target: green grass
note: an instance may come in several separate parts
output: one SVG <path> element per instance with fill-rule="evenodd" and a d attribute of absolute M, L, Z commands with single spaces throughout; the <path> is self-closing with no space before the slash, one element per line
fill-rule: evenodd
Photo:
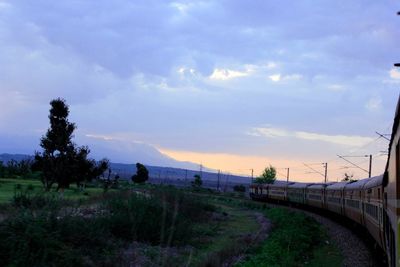
<path fill-rule="evenodd" d="M 313 219 L 300 212 L 295 212 L 282 208 L 272 208 L 266 209 L 265 214 L 272 222 L 274 226 L 267 240 L 264 241 L 262 245 L 257 248 L 252 250 L 245 261 L 241 262 L 238 266 L 246 267 L 259 266 L 321 266 L 341 266 L 342 260 L 340 253 L 336 247 L 328 241 L 329 239 L 324 228 Z"/>
<path fill-rule="evenodd" d="M 106 256 L 103 260 L 115 259 L 116 253 L 123 248 L 123 242 L 132 242 L 130 235 L 139 242 L 137 249 L 147 260 L 156 265 L 162 262 L 166 266 L 186 265 L 195 266 L 221 266 L 223 262 L 238 255 L 246 255 L 245 259 L 236 265 L 241 266 L 341 266 L 342 258 L 336 247 L 330 243 L 324 228 L 311 218 L 299 212 L 293 212 L 283 208 L 269 208 L 266 204 L 247 200 L 237 194 L 224 194 L 201 190 L 194 191 L 174 188 L 168 186 L 144 185 L 134 185 L 122 181 L 120 185 L 121 190 L 110 190 L 110 194 L 103 195 L 103 189 L 99 187 L 87 187 L 83 193 L 74 185 L 64 191 L 64 199 L 69 200 L 87 199 L 87 202 L 69 202 L 81 205 L 104 204 L 104 209 L 112 211 L 110 218 L 95 220 L 77 217 L 65 222 L 66 231 L 76 232 L 76 227 L 82 223 L 93 223 L 93 228 L 81 231 L 93 233 L 93 238 L 97 238 L 102 231 L 103 235 L 98 242 L 110 248 L 110 257 Z M 14 196 L 17 185 L 22 193 L 28 191 L 30 195 L 43 194 L 43 186 L 39 180 L 10 179 L 0 178 L 0 204 L 10 203 Z M 255 213 L 261 213 L 271 220 L 274 226 L 267 239 L 256 244 L 252 241 L 260 226 L 255 217 Z M 17 217 L 17 222 L 39 227 L 33 230 L 38 231 L 54 225 L 45 221 L 41 222 L 34 218 Z M 57 243 L 57 247 L 69 244 L 67 250 L 72 256 L 80 253 L 74 246 L 80 247 L 80 238 L 86 234 L 76 236 L 77 240 L 69 240 Z M 161 213 L 167 212 L 164 237 L 165 241 L 160 243 L 160 227 L 151 228 L 152 222 L 162 222 Z M 131 190 L 152 193 L 153 197 L 149 200 L 143 193 L 124 201 L 125 194 L 130 194 Z M 172 223 L 175 204 L 179 202 L 179 211 L 176 223 Z M 166 247 L 168 231 L 174 231 L 174 241 Z M 149 233 L 157 233 L 150 239 L 151 234 L 140 235 L 149 227 Z M 30 234 L 21 227 L 21 234 L 28 238 Z M 186 236 L 179 236 L 179 233 L 184 233 L 190 226 L 191 230 Z M 53 236 L 45 233 L 44 237 L 53 242 Z M 43 195 L 45 196 L 58 195 L 55 191 Z M 176 251 L 171 255 L 164 252 L 169 249 Z M 139 232 L 131 228 L 136 222 Z M 92 251 L 94 259 L 99 251 Z M 17 246 L 20 238 L 14 238 Z M 56 257 L 65 257 L 57 252 Z M 35 244 L 40 248 L 43 244 Z M 60 228 L 54 228 L 55 233 Z M 98 231 L 94 227 L 100 227 Z"/>
<path fill-rule="evenodd" d="M 32 195 L 45 193 L 46 194 L 58 194 L 60 193 L 52 191 L 50 192 L 44 192 L 43 186 L 40 180 L 35 180 L 16 178 L 0 178 L 0 204 L 5 204 L 11 202 L 14 196 L 16 191 L 26 192 Z M 99 195 L 103 193 L 103 189 L 98 187 L 87 187 L 85 190 L 81 191 L 73 184 L 67 189 L 65 189 L 64 196 L 65 198 L 73 200 L 84 200 L 90 198 L 88 197 Z M 113 188 L 108 191 L 115 191 Z"/>
<path fill-rule="evenodd" d="M 217 219 L 202 225 L 198 225 L 196 234 L 197 238 L 195 242 L 196 249 L 191 262 L 191 266 L 221 266 L 224 261 L 232 257 L 245 251 L 249 245 L 246 241 L 251 241 L 248 237 L 259 230 L 259 225 L 255 219 L 254 211 L 233 205 L 228 205 L 217 200 L 213 199 L 210 203 L 216 206 L 218 211 Z M 206 194 L 202 197 L 209 199 L 209 194 Z"/>
<path fill-rule="evenodd" d="M 305 264 L 305 266 L 314 267 L 318 267 L 322 266 L 327 267 L 333 267 L 342 266 L 342 263 L 343 259 L 341 254 L 337 247 L 330 243 L 326 244 L 326 243 L 322 245 L 321 246 L 314 249 L 312 258 L 309 262 Z"/>

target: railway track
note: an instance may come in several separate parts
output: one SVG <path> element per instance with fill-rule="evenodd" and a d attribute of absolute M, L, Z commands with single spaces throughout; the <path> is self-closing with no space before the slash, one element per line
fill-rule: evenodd
<path fill-rule="evenodd" d="M 312 209 L 312 210 L 296 206 L 289 206 L 285 204 L 268 203 L 267 205 L 273 207 L 285 208 L 291 210 L 301 212 L 315 219 L 319 223 L 324 226 L 330 239 L 338 248 L 340 250 L 343 257 L 343 266 L 348 267 L 378 267 L 387 266 L 386 260 L 384 254 L 374 243 L 372 237 L 368 236 L 369 234 L 364 231 L 356 231 L 351 223 L 352 222 L 338 216 L 335 218 L 334 214 L 325 213 Z"/>

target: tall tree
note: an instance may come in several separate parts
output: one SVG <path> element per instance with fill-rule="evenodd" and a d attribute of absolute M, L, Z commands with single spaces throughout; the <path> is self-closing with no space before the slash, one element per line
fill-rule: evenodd
<path fill-rule="evenodd" d="M 40 146 L 44 149 L 42 153 L 36 152 L 35 157 L 34 169 L 42 171 L 42 181 L 46 190 L 50 190 L 53 184 L 57 183 L 57 190 L 68 188 L 71 183 L 75 182 L 79 184 L 97 177 L 108 168 L 108 161 L 104 160 L 97 164 L 94 160 L 88 159 L 88 155 L 90 152 L 89 148 L 85 146 L 81 147 L 77 147 L 72 141 L 73 133 L 76 128 L 75 124 L 68 121 L 69 108 L 63 99 L 58 98 L 50 102 L 51 107 L 49 116 L 50 126 L 45 136 L 41 138 Z"/>
<path fill-rule="evenodd" d="M 265 183 L 269 184 L 274 183 L 274 182 L 276 179 L 276 169 L 272 166 L 271 165 L 268 167 L 266 167 L 261 175 L 262 176 L 257 177 L 255 181 L 257 183 Z"/>

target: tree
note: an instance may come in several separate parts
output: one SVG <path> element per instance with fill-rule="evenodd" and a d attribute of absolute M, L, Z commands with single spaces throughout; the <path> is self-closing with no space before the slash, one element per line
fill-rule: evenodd
<path fill-rule="evenodd" d="M 0 161 L 0 177 L 3 178 L 4 178 L 6 174 L 5 170 L 6 172 L 6 168 L 3 164 L 3 161 Z"/>
<path fill-rule="evenodd" d="M 191 183 L 193 187 L 201 187 L 202 185 L 202 180 L 200 176 L 201 175 L 196 174 L 195 176 L 194 174 L 194 179 Z"/>
<path fill-rule="evenodd" d="M 346 172 L 345 174 L 344 172 L 344 178 L 340 181 L 348 182 L 352 182 L 356 180 L 354 179 L 353 178 L 354 174 L 349 174 Z"/>
<path fill-rule="evenodd" d="M 244 185 L 240 184 L 241 185 L 235 185 L 233 188 L 234 191 L 237 192 L 244 192 L 246 191 L 246 187 Z"/>
<path fill-rule="evenodd" d="M 143 183 L 147 181 L 149 177 L 149 173 L 147 169 L 144 165 L 140 163 L 136 163 L 136 166 L 137 170 L 136 174 L 131 177 L 132 181 L 135 183 Z"/>
<path fill-rule="evenodd" d="M 68 188 L 71 183 L 75 182 L 79 185 L 84 182 L 97 177 L 108 168 L 108 160 L 103 160 L 98 164 L 93 160 L 88 158 L 90 151 L 87 146 L 77 147 L 72 141 L 73 133 L 76 128 L 75 124 L 68 121 L 69 108 L 63 99 L 58 98 L 50 102 L 51 107 L 49 116 L 50 126 L 45 135 L 41 139 L 40 145 L 43 149 L 43 152 L 35 152 L 35 161 L 32 168 L 41 172 L 41 178 L 45 188 L 48 192 L 52 188 L 53 184 L 57 182 L 57 190 Z"/>
<path fill-rule="evenodd" d="M 268 167 L 266 167 L 260 177 L 257 177 L 255 180 L 256 183 L 260 183 L 273 184 L 276 179 L 276 169 L 271 165 Z"/>

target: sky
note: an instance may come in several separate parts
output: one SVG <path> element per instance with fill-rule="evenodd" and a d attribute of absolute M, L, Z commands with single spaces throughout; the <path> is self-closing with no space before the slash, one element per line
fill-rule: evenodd
<path fill-rule="evenodd" d="M 323 181 L 323 163 L 328 162 L 328 180 L 341 180 L 345 171 L 359 179 L 367 176 L 366 170 L 352 168 L 336 155 L 357 156 L 349 159 L 368 170 L 368 158 L 358 156 L 373 154 L 373 175 L 383 173 L 388 142 L 374 132 L 390 133 L 400 86 L 400 70 L 393 67 L 393 63 L 400 61 L 400 16 L 395 16 L 400 7 L 398 1 L 355 0 L 351 1 L 271 0 L 240 1 L 236 0 L 206 1 L 127 0 L 105 1 L 0 0 L 0 153 L 31 153 L 39 149 L 39 138 L 47 131 L 50 100 L 59 97 L 64 98 L 70 107 L 70 120 L 78 125 L 74 141 L 80 145 L 89 145 L 95 158 L 107 157 L 113 161 L 131 163 L 142 160 L 147 164 L 163 164 L 157 157 L 191 162 L 230 173 L 250 175 L 252 168 L 256 176 L 269 164 L 277 167 L 279 178 L 286 174 L 286 168 L 290 168 L 291 179 L 299 181 Z M 153 156 L 139 158 L 147 153 Z"/>

